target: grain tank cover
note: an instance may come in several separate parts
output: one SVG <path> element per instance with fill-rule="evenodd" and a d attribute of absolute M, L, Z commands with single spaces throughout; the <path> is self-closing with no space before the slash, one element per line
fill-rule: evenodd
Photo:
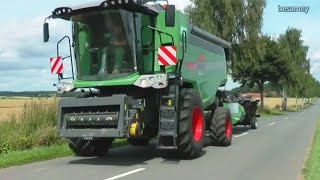
<path fill-rule="evenodd" d="M 192 25 L 191 28 L 191 33 L 207 41 L 215 44 L 223 48 L 225 52 L 226 58 L 228 59 L 230 55 L 229 55 L 230 53 L 231 43 L 228 42 L 220 38 L 205 31 L 194 25 Z"/>

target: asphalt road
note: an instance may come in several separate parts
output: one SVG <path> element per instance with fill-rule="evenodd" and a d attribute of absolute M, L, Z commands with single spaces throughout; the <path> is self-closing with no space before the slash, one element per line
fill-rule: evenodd
<path fill-rule="evenodd" d="M 260 118 L 258 130 L 252 130 L 242 127 L 234 128 L 233 144 L 229 147 L 217 147 L 209 146 L 204 149 L 204 153 L 200 158 L 193 160 L 165 160 L 159 157 L 154 143 L 146 147 L 137 147 L 129 146 L 112 149 L 107 157 L 101 158 L 89 158 L 69 157 L 3 169 L 0 170 L 0 180 L 106 180 L 121 179 L 140 180 L 144 179 L 161 180 L 190 180 L 234 180 L 257 180 L 272 179 L 291 180 L 298 179 L 303 166 L 305 157 L 312 140 L 316 125 L 316 121 L 320 114 L 320 102 L 302 112 L 289 113 L 288 115 L 277 116 L 266 118 Z"/>

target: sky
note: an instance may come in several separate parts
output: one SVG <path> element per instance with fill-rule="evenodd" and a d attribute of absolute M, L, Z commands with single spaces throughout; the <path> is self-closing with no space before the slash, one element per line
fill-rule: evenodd
<path fill-rule="evenodd" d="M 57 76 L 50 74 L 50 69 L 49 58 L 56 56 L 56 43 L 62 37 L 70 34 L 71 29 L 70 24 L 60 20 L 50 20 L 50 43 L 43 43 L 42 27 L 45 17 L 49 16 L 54 8 L 61 6 L 73 5 L 85 2 L 90 2 L 90 0 L 43 1 L 35 0 L 22 1 L 14 0 L 1 2 L 0 11 L 0 21 L 1 25 L 0 32 L 0 91 L 19 91 L 56 90 L 52 85 L 57 82 Z M 285 32 L 288 27 L 294 27 L 302 30 L 304 44 L 309 46 L 308 58 L 311 58 L 311 72 L 316 79 L 320 80 L 320 36 L 319 32 L 320 26 L 320 11 L 318 11 L 320 4 L 320 0 L 267 0 L 267 5 L 264 12 L 263 33 L 271 35 L 276 37 L 280 34 Z M 309 6 L 309 13 L 295 12 L 278 12 L 279 6 Z M 189 0 L 182 1 L 176 0 L 169 0 L 170 4 L 175 4 L 177 8 L 182 10 L 186 5 L 191 4 Z M 240 85 L 233 82 L 229 76 L 227 90 Z M 63 48 L 68 46 L 64 44 Z M 68 67 L 68 63 L 64 66 Z"/>

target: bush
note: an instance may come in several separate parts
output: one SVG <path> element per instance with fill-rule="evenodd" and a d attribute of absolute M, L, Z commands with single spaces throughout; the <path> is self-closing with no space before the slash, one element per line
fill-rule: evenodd
<path fill-rule="evenodd" d="M 49 146 L 53 144 L 59 144 L 63 143 L 63 139 L 58 137 L 56 129 L 55 129 L 57 113 L 57 99 L 53 100 L 34 100 L 24 105 L 23 110 L 19 113 L 11 116 L 9 120 L 0 123 L 0 153 L 7 153 L 11 151 L 31 149 L 32 148 L 42 146 Z"/>

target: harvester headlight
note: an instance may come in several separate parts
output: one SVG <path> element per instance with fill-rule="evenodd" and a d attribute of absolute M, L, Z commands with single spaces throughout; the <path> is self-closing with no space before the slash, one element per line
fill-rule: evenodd
<path fill-rule="evenodd" d="M 129 0 L 125 0 L 126 5 L 128 2 L 129 4 Z"/>
<path fill-rule="evenodd" d="M 134 82 L 134 85 L 139 87 L 146 88 L 152 87 L 156 89 L 159 89 L 167 87 L 168 83 L 167 76 L 166 74 L 161 74 L 163 75 L 143 75 Z"/>
<path fill-rule="evenodd" d="M 148 81 L 146 79 L 142 79 L 140 82 L 141 87 L 148 87 Z"/>
<path fill-rule="evenodd" d="M 64 82 L 59 82 L 61 83 L 57 84 L 58 93 L 63 94 L 61 93 L 68 92 L 74 89 L 74 85 L 72 83 Z"/>
<path fill-rule="evenodd" d="M 118 0 L 118 4 L 122 4 L 122 0 Z"/>

